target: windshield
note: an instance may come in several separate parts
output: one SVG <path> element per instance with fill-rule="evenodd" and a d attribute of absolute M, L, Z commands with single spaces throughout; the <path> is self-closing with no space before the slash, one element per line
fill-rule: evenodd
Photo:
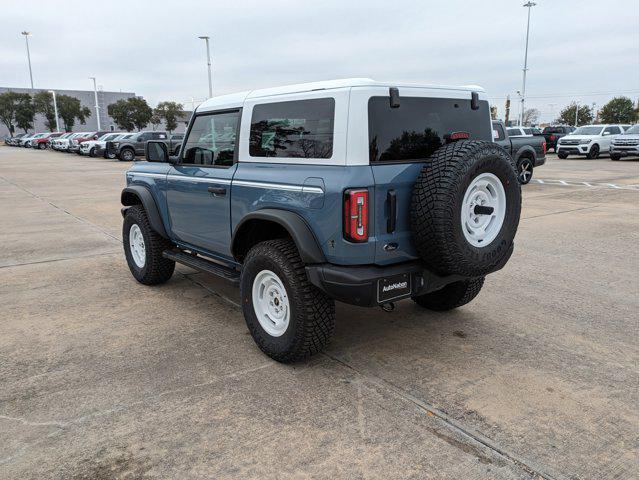
<path fill-rule="evenodd" d="M 546 134 L 564 133 L 562 127 L 546 127 L 545 129 L 544 127 L 543 133 Z"/>
<path fill-rule="evenodd" d="M 572 131 L 572 135 L 600 135 L 603 128 L 604 127 L 596 126 L 585 126 L 577 128 L 573 133 Z"/>
<path fill-rule="evenodd" d="M 625 131 L 625 134 L 639 134 L 639 124 L 631 126 L 628 130 Z"/>

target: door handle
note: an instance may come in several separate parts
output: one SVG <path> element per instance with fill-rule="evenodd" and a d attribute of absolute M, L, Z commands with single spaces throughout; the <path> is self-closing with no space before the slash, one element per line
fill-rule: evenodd
<path fill-rule="evenodd" d="M 392 233 L 395 231 L 396 227 L 397 207 L 397 203 L 396 194 L 395 190 L 389 190 L 387 193 L 387 199 L 389 208 L 389 212 L 387 222 L 387 233 Z"/>
<path fill-rule="evenodd" d="M 208 192 L 209 192 L 214 196 L 222 196 L 226 195 L 226 188 L 224 187 L 208 187 Z"/>

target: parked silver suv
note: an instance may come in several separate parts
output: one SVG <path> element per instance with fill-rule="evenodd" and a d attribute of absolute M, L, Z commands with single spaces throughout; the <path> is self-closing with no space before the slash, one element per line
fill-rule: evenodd
<path fill-rule="evenodd" d="M 639 156 L 639 124 L 632 126 L 625 131 L 624 134 L 620 135 L 613 139 L 610 148 L 610 156 L 611 160 L 615 161 L 619 160 L 623 157 L 630 156 Z"/>

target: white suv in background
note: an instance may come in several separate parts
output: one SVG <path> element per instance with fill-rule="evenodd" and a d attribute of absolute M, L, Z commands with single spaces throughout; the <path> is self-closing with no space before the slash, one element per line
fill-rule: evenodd
<path fill-rule="evenodd" d="M 571 155 L 583 155 L 590 159 L 594 159 L 598 157 L 601 152 L 608 153 L 613 139 L 624 132 L 622 125 L 589 125 L 579 127 L 571 133 L 559 139 L 557 146 L 557 155 L 560 159 L 564 159 Z"/>
<path fill-rule="evenodd" d="M 105 148 L 107 141 L 112 141 L 119 137 L 124 135 L 120 132 L 111 132 L 103 135 L 96 140 L 92 140 L 86 141 L 81 143 L 79 147 L 79 153 L 82 155 L 88 155 L 92 157 L 96 156 L 101 155 Z"/>
<path fill-rule="evenodd" d="M 634 156 L 639 157 L 639 123 L 626 129 L 624 134 L 619 136 L 613 140 L 610 149 L 610 156 L 611 160 L 615 161 L 619 160 L 623 157 L 630 156 Z"/>
<path fill-rule="evenodd" d="M 533 136 L 532 130 L 530 128 L 517 126 L 515 127 L 509 127 L 507 128 L 507 132 L 509 137 L 514 137 Z"/>

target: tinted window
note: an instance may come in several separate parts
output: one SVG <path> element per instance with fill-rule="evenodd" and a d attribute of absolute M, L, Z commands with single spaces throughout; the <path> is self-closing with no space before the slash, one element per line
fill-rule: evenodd
<path fill-rule="evenodd" d="M 400 97 L 400 108 L 390 108 L 389 96 L 371 98 L 368 105 L 369 119 L 369 153 L 371 162 L 416 160 L 425 159 L 446 142 L 450 134 L 460 132 L 469 133 L 470 139 L 492 141 L 492 132 L 488 102 L 480 101 L 478 110 L 471 110 L 470 100 L 411 97 Z"/>
<path fill-rule="evenodd" d="M 611 134 L 620 134 L 621 132 L 621 131 L 620 127 L 608 127 L 603 131 L 606 132 L 607 132 Z"/>
<path fill-rule="evenodd" d="M 493 134 L 494 140 L 500 141 L 505 139 L 505 133 L 503 127 L 499 124 L 493 124 Z"/>
<path fill-rule="evenodd" d="M 517 128 L 507 128 L 507 133 L 508 131 L 509 136 L 520 136 L 521 134 L 520 130 Z"/>
<path fill-rule="evenodd" d="M 253 108 L 249 144 L 249 152 L 252 157 L 303 158 L 331 158 L 333 150 L 333 133 L 335 102 L 333 98 L 324 98 L 298 101 L 281 102 L 257 105 Z"/>
<path fill-rule="evenodd" d="M 197 116 L 193 123 L 187 139 L 182 160 L 182 164 L 190 164 L 210 166 L 231 166 L 234 160 L 237 131 L 239 120 L 239 111 Z"/>

